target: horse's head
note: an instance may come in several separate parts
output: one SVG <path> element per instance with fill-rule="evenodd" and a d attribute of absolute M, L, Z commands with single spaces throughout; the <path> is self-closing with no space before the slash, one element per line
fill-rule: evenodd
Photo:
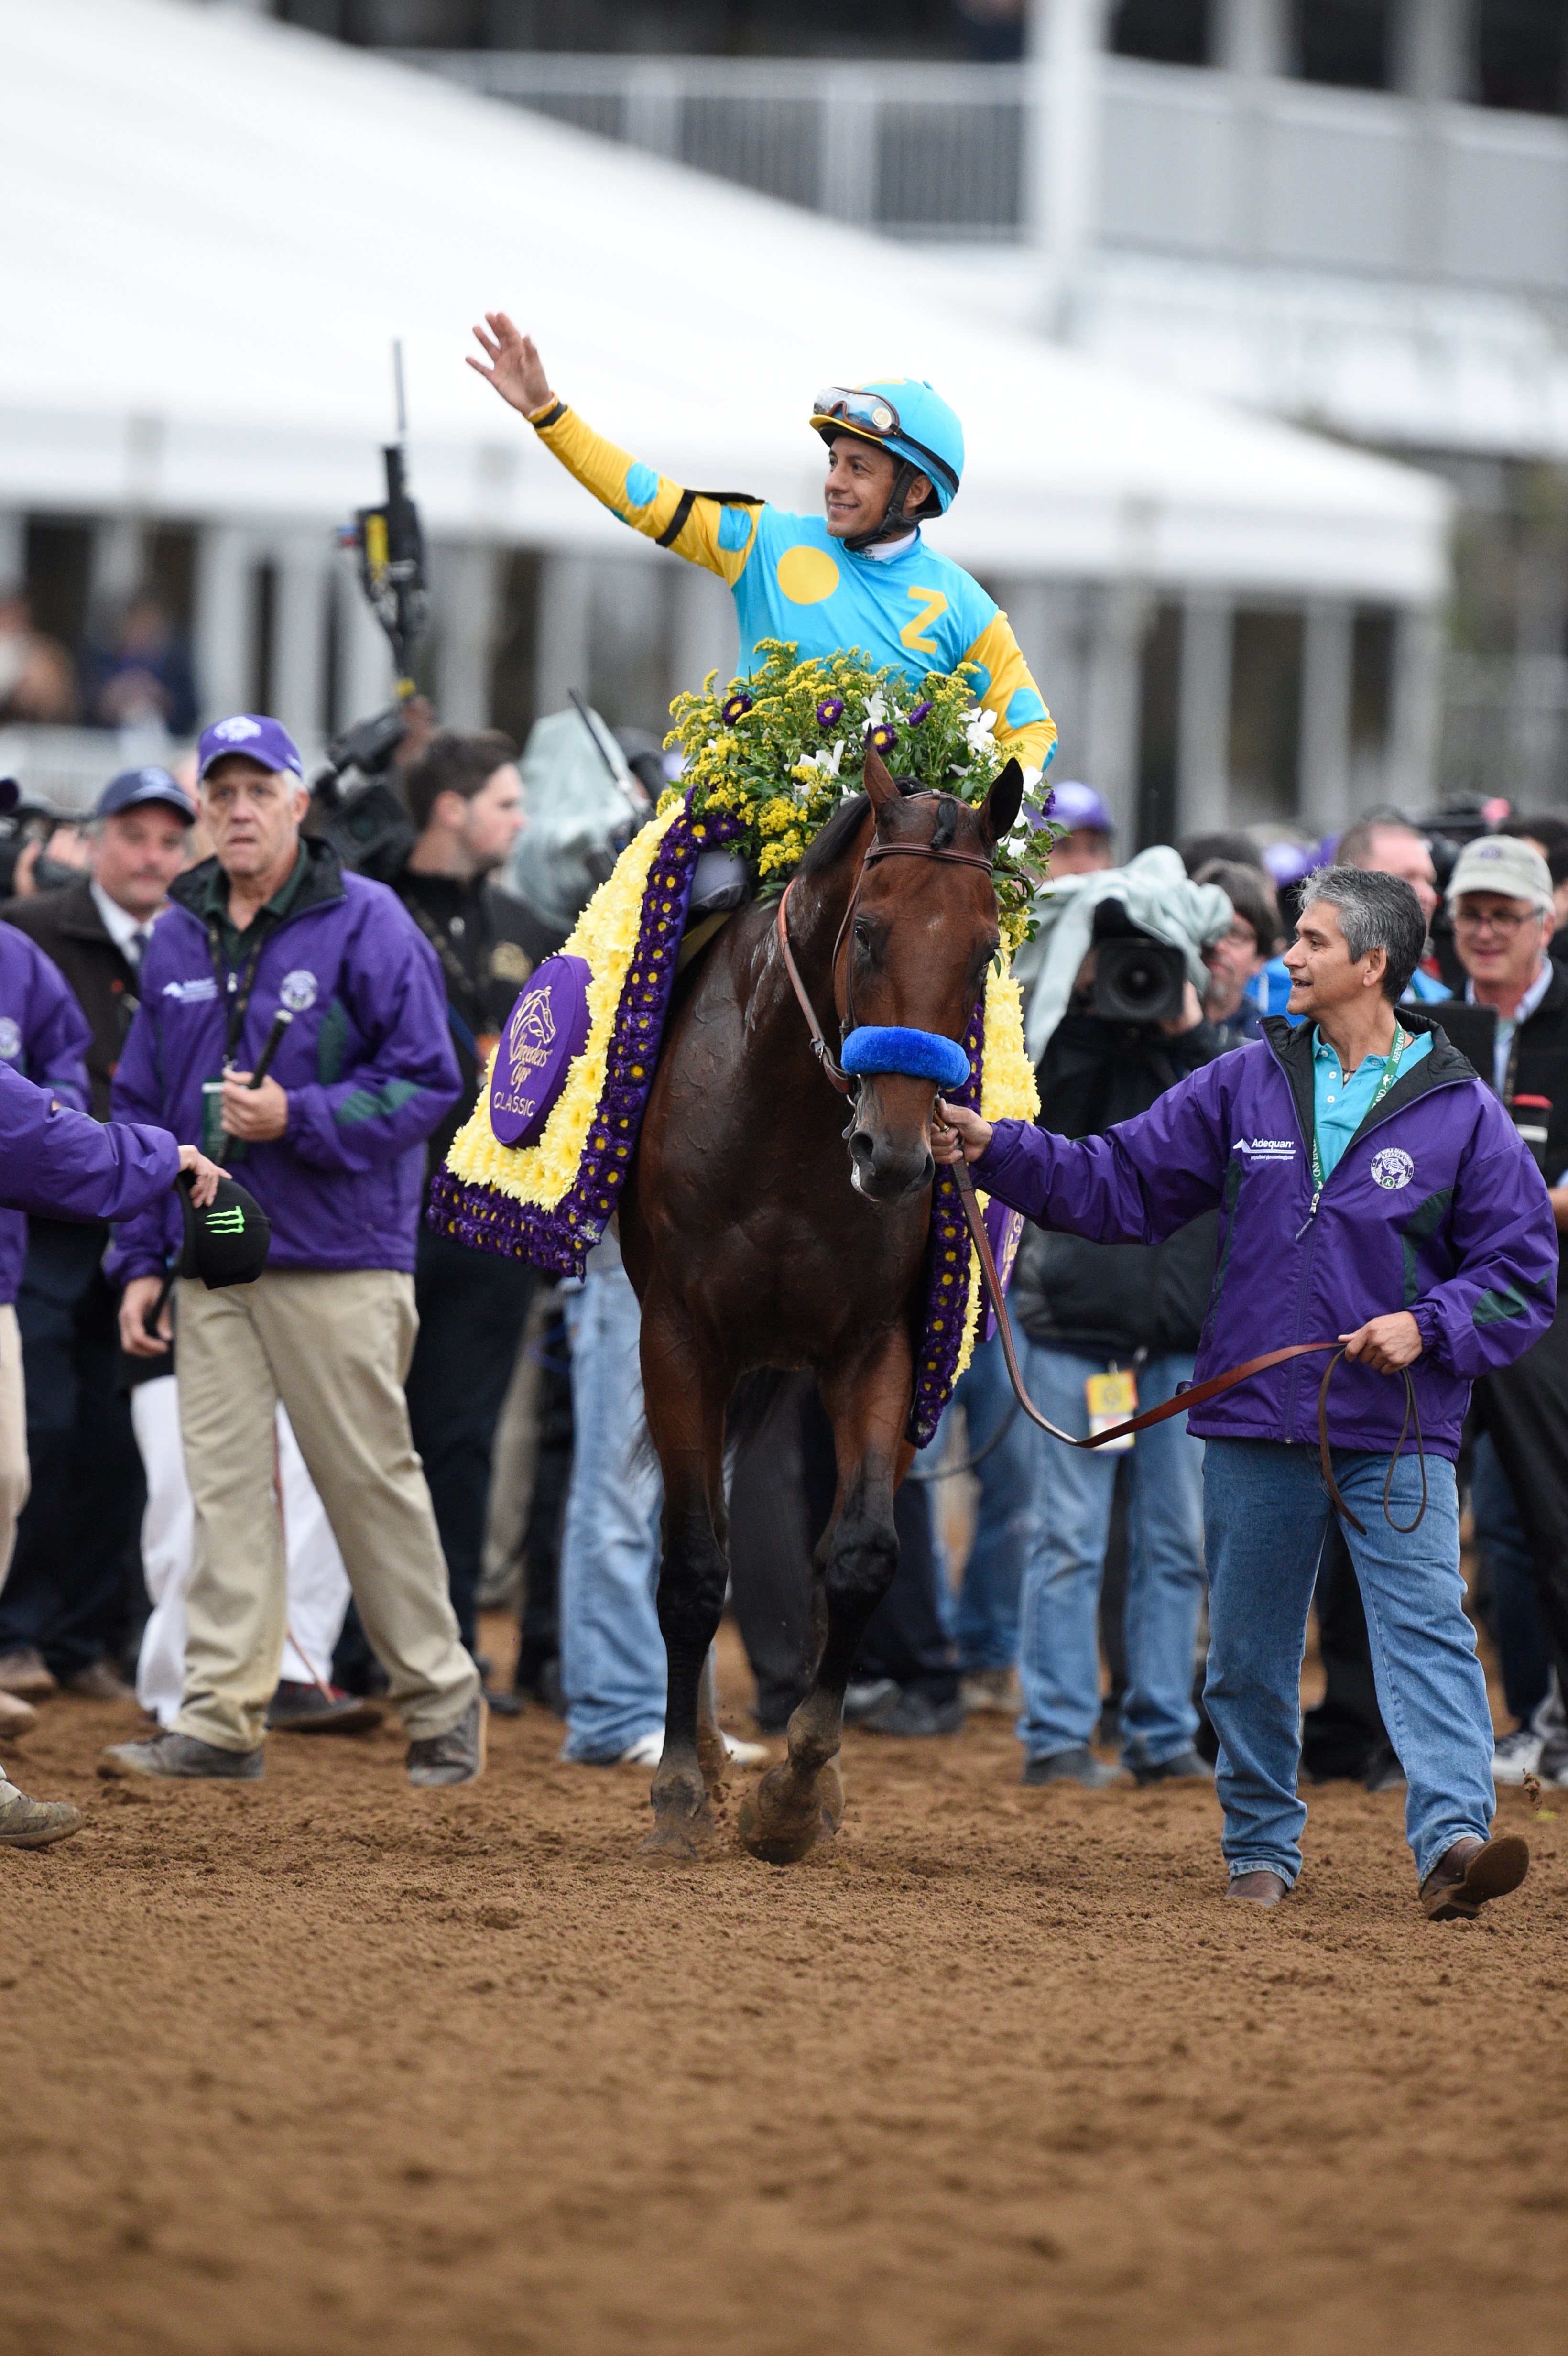
<path fill-rule="evenodd" d="M 850 1013 L 856 1027 L 884 1026 L 933 1033 L 961 1044 L 999 942 L 997 902 L 988 870 L 993 852 L 1017 819 L 1023 791 L 1019 764 L 1010 761 L 979 808 L 929 790 L 904 797 L 875 752 L 868 749 L 864 779 L 874 814 L 874 830 L 836 978 L 840 1015 Z M 893 1203 L 928 1185 L 934 1173 L 929 1128 L 938 1089 L 931 1079 L 882 1071 L 859 1077 L 849 1136 L 853 1184 L 878 1202 Z M 968 855 L 964 857 L 901 855 L 917 850 Z"/>

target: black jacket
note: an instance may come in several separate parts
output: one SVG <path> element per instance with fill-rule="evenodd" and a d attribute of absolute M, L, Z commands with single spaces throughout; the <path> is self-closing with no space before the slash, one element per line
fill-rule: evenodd
<path fill-rule="evenodd" d="M 446 988 L 450 1024 L 464 1084 L 458 1105 L 430 1138 L 427 1166 L 432 1173 L 442 1165 L 456 1133 L 473 1108 L 485 1062 L 533 967 L 560 946 L 524 902 L 482 880 L 469 882 L 417 873 L 405 866 L 387 879 L 440 958 Z"/>
<path fill-rule="evenodd" d="M 1208 1304 L 1215 1263 L 1218 1214 L 1209 1211 L 1158 1245 L 1104 1245 L 1026 1225 L 1010 1293 L 1013 1315 L 1030 1339 L 1098 1358 L 1195 1352 Z M 1083 1011 L 1076 1000 L 1051 1040 L 1038 1070 L 1043 1127 L 1073 1140 L 1098 1134 L 1149 1108 L 1175 1083 L 1226 1051 L 1227 1039 L 1206 1022 L 1179 1037 L 1117 1025 Z"/>
<path fill-rule="evenodd" d="M 91 1085 L 93 1115 L 101 1120 L 109 1119 L 111 1081 L 137 1006 L 137 975 L 104 926 L 86 879 L 44 894 L 8 901 L 0 909 L 0 917 L 26 934 L 56 964 L 75 994 L 93 1035 L 86 1058 Z"/>
<path fill-rule="evenodd" d="M 1543 1120 L 1548 1132 L 1544 1146 L 1533 1141 L 1531 1149 L 1549 1187 L 1559 1185 L 1568 1169 L 1568 970 L 1553 962 L 1551 980 L 1540 1005 L 1514 1033 L 1504 1095 L 1509 1103 L 1520 1096 L 1546 1098 L 1551 1107 Z M 1524 1127 L 1543 1125 L 1538 1113 L 1516 1107 L 1515 1119 Z M 1437 1024 L 1443 1023 L 1444 1008 L 1440 1002 L 1426 1009 Z M 1490 1081 L 1489 1070 L 1481 1076 Z"/>

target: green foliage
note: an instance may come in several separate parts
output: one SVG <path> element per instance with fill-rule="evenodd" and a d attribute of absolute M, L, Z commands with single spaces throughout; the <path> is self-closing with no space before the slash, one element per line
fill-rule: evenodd
<path fill-rule="evenodd" d="M 975 806 L 980 804 L 1007 764 L 1007 753 L 993 743 L 994 714 L 976 706 L 968 680 L 974 666 L 926 674 L 917 692 L 896 666 L 872 671 L 859 648 L 799 662 L 795 643 L 763 639 L 762 669 L 720 693 L 710 672 L 700 693 L 683 692 L 671 706 L 675 725 L 666 742 L 685 755 L 684 774 L 665 800 L 690 792 L 692 809 L 731 812 L 743 825 L 737 845 L 766 890 L 780 889 L 815 836 L 843 801 L 861 790 L 868 732 L 891 774 Z M 1029 934 L 1029 908 L 1056 829 L 1021 824 L 995 857 L 995 882 L 1005 939 L 1010 950 Z M 1026 795 L 1026 806 L 1039 818 L 1050 798 L 1039 781 Z"/>

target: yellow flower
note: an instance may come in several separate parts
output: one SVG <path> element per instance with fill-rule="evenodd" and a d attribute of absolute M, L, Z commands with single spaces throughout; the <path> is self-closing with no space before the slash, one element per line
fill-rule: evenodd
<path fill-rule="evenodd" d="M 1035 1119 L 1040 1108 L 1034 1071 L 1024 1045 L 1020 987 L 1007 974 L 988 976 L 985 998 L 985 1031 L 980 1110 L 989 1123 L 1007 1119 Z M 984 1307 L 984 1286 L 976 1253 L 971 1245 L 969 1294 L 956 1370 L 957 1376 L 968 1369 Z M 982 1213 L 989 1197 L 976 1192 Z"/>

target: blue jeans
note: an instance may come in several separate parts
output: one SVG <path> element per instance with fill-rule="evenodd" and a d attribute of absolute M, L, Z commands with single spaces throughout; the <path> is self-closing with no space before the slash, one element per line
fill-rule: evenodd
<path fill-rule="evenodd" d="M 1033 1535 L 1036 1437 L 1033 1426 L 1016 1408 L 998 1335 L 976 1344 L 971 1365 L 955 1387 L 953 1402 L 964 1408 L 967 1455 L 974 1455 L 1006 1424 L 1006 1433 L 975 1470 L 980 1491 L 974 1539 L 963 1578 L 953 1628 L 964 1672 L 1009 1669 L 1018 1656 L 1020 1585 Z"/>
<path fill-rule="evenodd" d="M 629 1280 L 621 1268 L 589 1271 L 581 1291 L 567 1294 L 563 1304 L 571 1353 L 574 1450 L 561 1546 L 560 1578 L 560 1668 L 568 1729 L 561 1757 L 580 1762 L 607 1763 L 665 1722 L 667 1657 L 656 1610 L 662 1482 L 657 1463 L 634 1454 L 643 1431 L 643 1400 L 638 1346 L 641 1311 Z"/>
<path fill-rule="evenodd" d="M 1307 1815 L 1296 1794 L 1300 1743 L 1300 1678 L 1309 1604 L 1331 1510 L 1315 1448 L 1273 1442 L 1211 1440 L 1203 1475 L 1211 1635 L 1204 1700 L 1221 1746 L 1216 1784 L 1225 1817 L 1221 1847 L 1232 1874 L 1265 1868 L 1293 1885 L 1302 1867 L 1299 1839 Z M 1426 1455 L 1429 1507 L 1414 1533 L 1401 1536 L 1383 1515 L 1382 1491 L 1389 1459 L 1383 1454 L 1336 1449 L 1332 1465 L 1342 1495 L 1367 1532 L 1344 1531 L 1365 1607 L 1378 1703 L 1407 1781 L 1406 1833 L 1421 1880 L 1456 1839 L 1486 1837 L 1495 1808 L 1492 1725 L 1473 1630 L 1463 1610 L 1456 1470 L 1445 1457 Z M 1396 1521 L 1412 1522 L 1420 1501 L 1420 1462 L 1408 1453 L 1396 1465 L 1390 1507 Z"/>
<path fill-rule="evenodd" d="M 1196 1631 L 1203 1588 L 1201 1479 L 1203 1448 L 1180 1415 L 1137 1436 L 1131 1454 L 1125 1620 L 1127 1687 L 1122 1712 L 1123 1754 L 1130 1765 L 1157 1765 L 1191 1748 L 1199 1723 L 1192 1698 Z M 1036 1523 L 1021 1599 L 1019 1670 L 1026 1708 L 1017 1730 L 1030 1757 L 1049 1756 L 1092 1743 L 1102 1707 L 1098 1607 L 1115 1479 L 1117 1457 L 1068 1450 L 1029 1427 L 1035 1451 Z M 1105 1360 L 1029 1342 L 1023 1369 L 1031 1397 L 1051 1421 L 1074 1435 L 1087 1436 L 1086 1377 L 1107 1370 Z M 1139 1409 L 1160 1404 L 1192 1375 L 1192 1356 L 1171 1355 L 1148 1360 L 1137 1376 Z"/>
<path fill-rule="evenodd" d="M 1496 1642 L 1507 1707 L 1517 1721 L 1525 1726 L 1546 1694 L 1551 1664 L 1531 1553 L 1509 1481 L 1491 1437 L 1484 1431 L 1477 1437 L 1472 1480 L 1472 1503 L 1477 1547 L 1484 1558 L 1491 1577 Z"/>

